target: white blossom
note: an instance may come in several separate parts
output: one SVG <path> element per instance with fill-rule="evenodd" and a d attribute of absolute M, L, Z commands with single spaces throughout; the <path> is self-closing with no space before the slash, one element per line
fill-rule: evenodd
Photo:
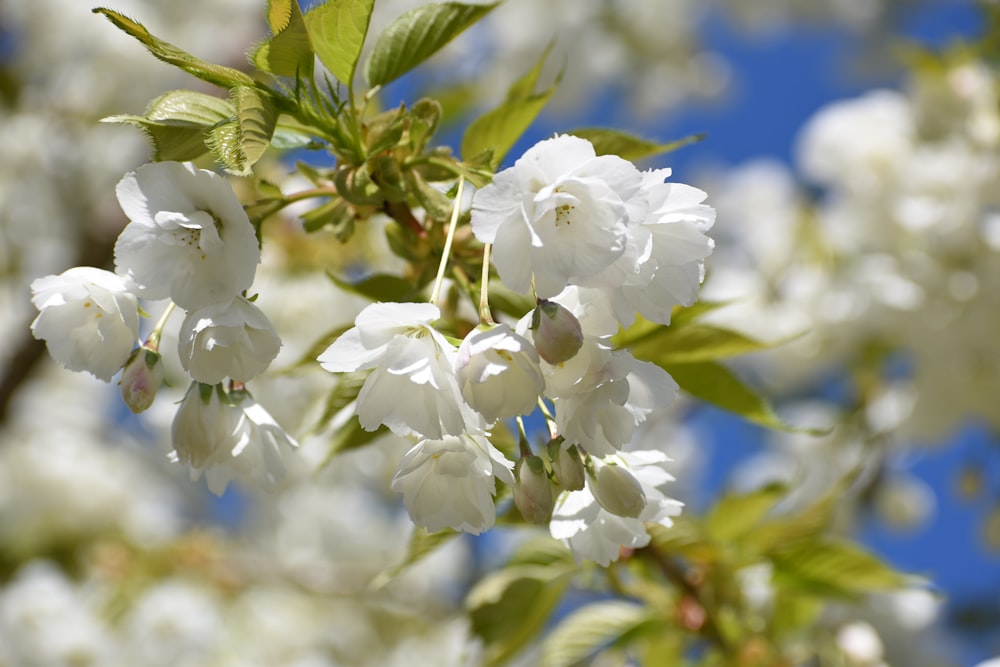
<path fill-rule="evenodd" d="M 330 372 L 348 372 L 372 368 L 358 396 L 356 409 L 361 425 L 367 430 L 374 430 L 383 423 L 398 435 L 418 434 L 429 439 L 465 433 L 471 427 L 479 427 L 482 421 L 464 404 L 455 374 L 456 348 L 429 324 L 441 316 L 437 306 L 427 303 L 375 303 L 368 306 L 357 316 L 354 327 L 343 334 L 318 357 L 319 364 Z"/>
<path fill-rule="evenodd" d="M 466 336 L 459 348 L 456 363 L 456 373 L 463 396 L 469 405 L 491 422 L 501 418 L 507 418 L 530 413 L 535 409 L 539 395 L 544 390 L 544 379 L 539 364 L 538 354 L 528 340 L 512 331 L 507 325 L 499 324 L 487 330 L 475 329 Z"/>
<path fill-rule="evenodd" d="M 513 464 L 483 436 L 466 434 L 431 440 L 422 440 L 405 454 L 392 481 L 392 489 L 403 494 L 406 508 L 414 522 L 432 532 L 447 528 L 479 534 L 492 526 L 495 520 L 493 497 L 497 478 L 509 485 L 514 485 Z"/>
<path fill-rule="evenodd" d="M 264 372 L 280 351 L 281 341 L 267 316 L 254 304 L 241 296 L 226 302 L 210 305 L 187 314 L 181 326 L 178 344 L 178 351 L 182 366 L 196 381 L 208 384 L 217 384 L 227 377 L 240 382 L 245 382 Z"/>
<path fill-rule="evenodd" d="M 554 297 L 567 285 L 602 271 L 625 251 L 628 219 L 627 202 L 641 187 L 642 175 L 631 163 L 616 156 L 596 156 L 593 145 L 588 140 L 568 135 L 559 135 L 532 146 L 512 167 L 497 174 L 492 183 L 477 192 L 473 202 L 471 225 L 479 241 L 493 244 L 493 261 L 504 284 L 513 290 L 524 293 L 533 285 L 538 298 Z"/>
<path fill-rule="evenodd" d="M 231 480 L 238 479 L 258 487 L 271 488 L 281 481 L 286 471 L 285 458 L 299 444 L 281 428 L 265 409 L 248 396 L 223 395 L 221 388 L 193 382 L 179 408 L 172 425 L 173 460 L 186 464 L 190 467 L 192 481 L 198 480 L 204 472 L 210 490 L 217 495 L 221 495 Z"/>
<path fill-rule="evenodd" d="M 651 539 L 643 523 L 652 522 L 668 527 L 672 525 L 672 517 L 680 514 L 682 503 L 665 496 L 658 488 L 674 479 L 663 467 L 669 460 L 663 452 L 646 450 L 617 454 L 604 460 L 628 468 L 638 482 L 645 497 L 645 506 L 637 517 L 624 517 L 608 512 L 596 499 L 592 490 L 593 478 L 588 476 L 586 488 L 578 491 L 564 492 L 557 501 L 550 525 L 550 533 L 553 538 L 561 540 L 572 550 L 576 558 L 586 558 L 606 567 L 618 558 L 622 547 L 636 549 L 647 545 Z"/>
<path fill-rule="evenodd" d="M 116 190 L 120 205 L 130 220 L 115 244 L 115 264 L 117 272 L 130 278 L 140 296 L 151 299 L 170 298 L 181 307 L 190 310 L 228 301 L 251 286 L 260 257 L 256 234 L 246 214 L 229 185 L 222 176 L 196 167 L 190 163 L 158 162 L 145 165 L 125 175 Z"/>
<path fill-rule="evenodd" d="M 107 382 L 127 361 L 137 341 L 139 326 L 138 303 L 135 295 L 127 291 L 124 281 L 117 275 L 93 267 L 74 267 L 60 274 L 43 277 L 31 282 L 32 302 L 40 312 L 30 326 L 34 337 L 46 341 L 51 356 L 69 370 L 89 372 Z"/>

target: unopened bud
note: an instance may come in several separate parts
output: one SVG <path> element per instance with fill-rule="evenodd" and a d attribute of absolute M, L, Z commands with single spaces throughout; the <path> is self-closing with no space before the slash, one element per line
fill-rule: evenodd
<path fill-rule="evenodd" d="M 555 478 L 558 483 L 564 490 L 571 491 L 583 490 L 585 484 L 585 467 L 580 455 L 580 451 L 576 445 L 566 446 L 561 437 L 548 442 L 547 451 Z"/>
<path fill-rule="evenodd" d="M 592 479 L 591 490 L 595 498 L 602 507 L 613 514 L 624 517 L 637 518 L 646 507 L 646 497 L 638 480 L 627 468 L 613 462 L 603 463 L 595 461 L 595 474 Z"/>
<path fill-rule="evenodd" d="M 551 517 L 556 497 L 554 485 L 547 475 L 543 460 L 539 456 L 531 455 L 519 459 L 514 470 L 516 480 L 513 490 L 513 496 L 515 504 L 525 519 L 532 523 L 542 525 L 547 524 Z"/>
<path fill-rule="evenodd" d="M 531 329 L 536 350 L 541 358 L 550 364 L 557 364 L 565 362 L 575 356 L 583 345 L 583 335 L 580 322 L 570 311 L 558 303 L 542 299 L 538 303 L 532 314 Z"/>
<path fill-rule="evenodd" d="M 153 402 L 164 378 L 164 372 L 160 353 L 146 347 L 141 347 L 135 350 L 125 365 L 119 382 L 123 399 L 132 412 L 138 414 L 149 408 Z"/>

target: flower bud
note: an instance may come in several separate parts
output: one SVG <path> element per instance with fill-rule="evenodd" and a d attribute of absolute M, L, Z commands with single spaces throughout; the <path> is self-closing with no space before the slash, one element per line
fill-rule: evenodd
<path fill-rule="evenodd" d="M 123 399 L 132 412 L 138 414 L 149 408 L 153 402 L 164 378 L 164 372 L 160 353 L 144 346 L 135 350 L 125 365 L 119 383 Z"/>
<path fill-rule="evenodd" d="M 557 303 L 543 299 L 538 302 L 532 314 L 531 327 L 535 347 L 540 357 L 550 364 L 557 364 L 565 362 L 575 356 L 583 344 L 583 332 L 579 321 L 568 309 Z"/>
<path fill-rule="evenodd" d="M 626 467 L 613 462 L 606 463 L 594 460 L 595 473 L 591 480 L 591 491 L 595 498 L 602 507 L 613 514 L 624 517 L 637 518 L 646 507 L 646 497 L 638 480 Z"/>
<path fill-rule="evenodd" d="M 542 457 L 532 455 L 520 458 L 514 468 L 516 481 L 512 491 L 515 504 L 522 515 L 529 522 L 540 525 L 547 524 L 551 517 L 556 497 L 554 485 L 547 475 Z"/>
<path fill-rule="evenodd" d="M 564 490 L 571 491 L 583 490 L 585 484 L 585 467 L 580 455 L 579 448 L 575 445 L 565 446 L 561 437 L 548 442 L 547 451 L 555 478 L 558 483 Z"/>

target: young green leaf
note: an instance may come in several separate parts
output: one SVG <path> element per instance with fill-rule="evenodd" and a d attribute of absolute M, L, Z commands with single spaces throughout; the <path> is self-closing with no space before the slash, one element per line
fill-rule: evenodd
<path fill-rule="evenodd" d="M 321 62 L 337 80 L 345 84 L 351 84 L 368 29 L 375 0 L 326 0 L 305 13 L 303 18 L 312 47 Z"/>
<path fill-rule="evenodd" d="M 314 57 L 311 42 L 297 0 L 268 0 L 268 22 L 273 35 L 258 45 L 251 55 L 251 60 L 258 69 L 280 76 L 308 78 L 312 78 Z"/>
<path fill-rule="evenodd" d="M 655 142 L 643 139 L 623 131 L 604 128 L 578 128 L 567 133 L 589 140 L 594 145 L 597 155 L 616 155 L 630 161 L 635 161 L 676 150 L 680 148 L 703 140 L 706 135 L 702 133 L 691 135 L 675 141 L 664 143 Z"/>
<path fill-rule="evenodd" d="M 710 325 L 695 323 L 681 325 L 675 324 L 671 326 L 658 326 L 645 330 L 641 327 L 635 327 L 615 338 L 616 345 L 628 348 L 636 358 L 657 363 L 689 363 L 711 361 L 745 354 L 771 348 L 773 344 L 760 342 L 734 331 Z"/>
<path fill-rule="evenodd" d="M 373 301 L 396 302 L 412 301 L 421 287 L 410 280 L 387 274 L 376 274 L 356 282 L 351 282 L 343 280 L 328 272 L 329 278 L 339 287 L 345 291 L 359 295 Z"/>
<path fill-rule="evenodd" d="M 185 90 L 174 90 L 157 97 L 148 105 L 144 116 L 119 115 L 106 118 L 101 122 L 121 123 L 137 127 L 145 132 L 153 145 L 153 159 L 161 161 L 171 160 L 184 161 L 197 158 L 208 150 L 206 143 L 209 130 L 216 125 L 227 121 L 235 116 L 235 107 L 230 101 L 200 92 Z"/>
<path fill-rule="evenodd" d="M 767 401 L 739 379 L 726 367 L 718 363 L 709 361 L 693 363 L 668 363 L 660 364 L 677 382 L 683 390 L 695 397 L 734 413 L 754 423 L 779 430 L 795 430 L 777 417 Z"/>
<path fill-rule="evenodd" d="M 370 589 L 378 589 L 389 583 L 395 577 L 407 568 L 419 562 L 445 544 L 462 534 L 450 529 L 446 529 L 432 533 L 421 527 L 416 527 L 410 539 L 406 555 L 402 561 L 382 572 L 373 579 L 370 585 Z"/>
<path fill-rule="evenodd" d="M 255 82 L 250 76 L 238 70 L 229 67 L 207 63 L 180 49 L 151 35 L 144 26 L 110 9 L 99 7 L 91 10 L 95 13 L 102 14 L 117 27 L 138 40 L 157 58 L 183 70 L 205 81 L 224 88 L 230 88 L 237 85 L 254 86 Z"/>
<path fill-rule="evenodd" d="M 780 484 L 771 484 L 747 494 L 722 496 L 705 519 L 705 532 L 709 538 L 718 542 L 730 542 L 741 538 L 756 527 L 787 492 L 787 488 Z"/>
<path fill-rule="evenodd" d="M 821 540 L 795 543 L 773 553 L 771 557 L 774 564 L 774 580 L 777 585 L 822 595 L 839 595 L 847 597 L 878 591 L 897 589 L 907 584 L 908 578 L 888 566 L 875 556 L 854 543 L 830 537 Z"/>
<path fill-rule="evenodd" d="M 210 133 L 209 145 L 216 157 L 228 170 L 237 175 L 243 176 L 250 175 L 252 167 L 260 158 L 268 147 L 275 128 L 278 114 L 274 101 L 270 96 L 265 96 L 255 88 L 247 86 L 236 86 L 231 93 L 236 112 L 236 118 L 213 128 Z"/>
<path fill-rule="evenodd" d="M 626 635 L 637 630 L 642 626 L 655 621 L 655 616 L 651 608 L 620 600 L 609 600 L 590 604 L 578 609 L 560 623 L 542 643 L 540 664 L 546 667 L 572 667 L 609 643 L 617 641 Z"/>
<path fill-rule="evenodd" d="M 492 10 L 498 4 L 463 4 L 456 1 L 438 4 L 429 4 L 418 7 L 397 18 L 379 37 L 372 53 L 365 65 L 365 77 L 370 86 L 384 85 L 398 78 L 424 61 Z"/>
<path fill-rule="evenodd" d="M 512 85 L 508 92 L 506 100 L 497 107 L 485 113 L 470 124 L 464 133 L 461 144 L 461 153 L 466 160 L 470 160 L 489 151 L 489 164 L 495 168 L 501 163 L 506 154 L 534 121 L 545 106 L 558 85 L 561 74 L 551 86 L 539 93 L 534 93 L 534 89 L 543 64 L 550 50 L 551 44 L 543 53 L 532 69 Z"/>
<path fill-rule="evenodd" d="M 486 644 L 486 665 L 500 665 L 518 652 L 539 634 L 569 585 L 575 566 L 571 562 L 546 565 L 528 565 L 510 566 L 492 573 L 481 579 L 470 592 L 466 600 L 474 631 Z"/>

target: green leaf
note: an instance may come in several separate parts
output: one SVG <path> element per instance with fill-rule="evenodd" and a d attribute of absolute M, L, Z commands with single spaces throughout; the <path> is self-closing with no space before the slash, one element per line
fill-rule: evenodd
<path fill-rule="evenodd" d="M 365 65 L 365 77 L 370 86 L 384 85 L 398 78 L 424 61 L 492 10 L 498 4 L 473 5 L 454 2 L 429 4 L 418 7 L 400 16 L 379 36 L 372 53 Z"/>
<path fill-rule="evenodd" d="M 626 635 L 655 620 L 652 610 L 644 606 L 619 600 L 608 600 L 587 605 L 578 609 L 560 623 L 542 643 L 540 664 L 544 667 L 570 667 L 578 663 L 608 644 L 620 640 Z"/>
<path fill-rule="evenodd" d="M 327 428 L 331 421 L 345 408 L 355 401 L 368 375 L 367 371 L 344 373 L 337 373 L 337 384 L 328 395 L 321 415 L 309 432 L 313 434 L 318 433 Z M 317 354 L 310 359 L 315 362 Z"/>
<path fill-rule="evenodd" d="M 374 274 L 356 282 L 352 282 L 341 279 L 331 273 L 327 273 L 331 280 L 339 287 L 345 291 L 362 296 L 372 301 L 399 302 L 413 301 L 418 295 L 421 286 L 416 284 L 411 280 L 387 274 Z"/>
<path fill-rule="evenodd" d="M 229 121 L 236 114 L 235 107 L 230 101 L 200 92 L 185 90 L 174 90 L 156 98 L 148 105 L 144 116 L 118 115 L 105 118 L 101 122 L 126 124 L 143 130 L 150 139 L 153 146 L 153 160 L 165 161 L 170 160 L 183 161 L 195 159 L 207 151 L 206 141 L 209 137 L 209 132 L 215 125 Z"/>
<path fill-rule="evenodd" d="M 543 63 L 550 49 L 546 49 L 539 60 L 529 72 L 511 86 L 506 100 L 497 107 L 485 113 L 470 124 L 464 133 L 461 144 L 461 154 L 467 161 L 489 152 L 489 164 L 495 168 L 501 163 L 506 154 L 534 121 L 545 106 L 558 85 L 561 75 L 557 79 L 550 87 L 534 95 L 533 90 Z"/>
<path fill-rule="evenodd" d="M 205 81 L 221 87 L 228 88 L 239 85 L 254 86 L 256 82 L 248 75 L 234 68 L 207 63 L 180 49 L 151 35 L 144 26 L 110 9 L 100 7 L 91 10 L 95 13 L 102 14 L 118 28 L 140 41 L 156 58 L 181 69 Z"/>
<path fill-rule="evenodd" d="M 313 48 L 319 59 L 335 78 L 341 82 L 350 85 L 352 81 L 369 26 L 374 0 L 328 0 L 306 12 L 303 18 Z"/>
<path fill-rule="evenodd" d="M 772 348 L 774 344 L 757 341 L 737 332 L 711 325 L 695 323 L 666 326 L 653 324 L 640 319 L 628 331 L 614 339 L 616 345 L 628 348 L 636 358 L 661 364 L 674 363 L 688 363 L 712 361 Z"/>
<path fill-rule="evenodd" d="M 705 519 L 705 530 L 708 537 L 718 542 L 729 542 L 740 539 L 760 524 L 775 505 L 787 492 L 787 488 L 781 484 L 771 484 L 747 494 L 737 495 L 726 495 L 719 500 Z"/>
<path fill-rule="evenodd" d="M 341 197 L 334 197 L 302 214 L 301 218 L 306 232 L 314 232 L 329 226 L 333 230 L 336 237 L 343 242 L 350 238 L 354 231 L 354 215 L 349 205 Z"/>
<path fill-rule="evenodd" d="M 442 546 L 463 533 L 448 529 L 431 533 L 420 527 L 416 527 L 410 539 L 406 555 L 402 561 L 377 575 L 370 584 L 370 588 L 375 589 L 381 588 L 407 568 L 419 562 Z"/>
<path fill-rule="evenodd" d="M 252 167 L 259 159 L 268 147 L 275 128 L 278 114 L 273 98 L 263 95 L 255 88 L 247 86 L 236 86 L 231 93 L 236 112 L 236 118 L 211 129 L 208 144 L 216 158 L 231 172 L 237 175 L 246 176 L 252 172 Z"/>
<path fill-rule="evenodd" d="M 382 426 L 373 431 L 367 431 L 361 425 L 357 417 L 353 416 L 348 422 L 334 433 L 330 441 L 327 453 L 317 469 L 324 469 L 338 454 L 365 446 L 381 436 L 386 435 L 390 432 L 386 427 Z"/>
<path fill-rule="evenodd" d="M 308 33 L 297 0 L 269 0 L 267 18 L 273 35 L 261 43 L 252 53 L 251 60 L 258 69 L 280 76 L 297 77 L 308 79 L 312 78 L 314 56 Z"/>
<path fill-rule="evenodd" d="M 785 423 L 776 415 L 768 402 L 735 376 L 729 369 L 719 363 L 708 361 L 695 363 L 668 363 L 658 364 L 670 374 L 683 390 L 694 397 L 713 404 L 723 409 L 734 413 L 754 423 L 771 428 L 788 431 L 800 430 Z"/>
<path fill-rule="evenodd" d="M 664 143 L 649 141 L 619 130 L 603 128 L 578 128 L 567 133 L 589 140 L 594 145 L 597 155 L 616 155 L 630 161 L 635 161 L 676 150 L 684 146 L 702 141 L 706 135 L 702 133 L 691 135 L 675 141 Z"/>
<path fill-rule="evenodd" d="M 539 634 L 569 585 L 575 566 L 558 563 L 554 565 L 527 565 L 508 567 L 485 576 L 471 590 L 466 601 L 474 631 L 482 638 L 486 645 L 486 665 L 500 665 L 514 655 Z"/>
<path fill-rule="evenodd" d="M 908 577 L 892 569 L 875 556 L 854 543 L 844 540 L 828 537 L 820 541 L 797 542 L 771 554 L 774 567 L 773 579 L 776 585 L 819 595 L 837 595 L 849 597 L 877 591 L 897 589 L 907 584 Z"/>

